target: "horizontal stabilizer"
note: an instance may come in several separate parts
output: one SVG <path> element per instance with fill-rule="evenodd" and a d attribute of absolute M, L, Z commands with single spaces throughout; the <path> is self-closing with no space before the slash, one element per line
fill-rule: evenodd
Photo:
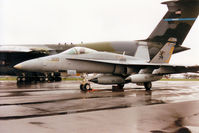
<path fill-rule="evenodd" d="M 182 46 L 176 46 L 173 53 L 175 54 L 176 53 L 188 50 L 190 50 L 190 48 Z"/>

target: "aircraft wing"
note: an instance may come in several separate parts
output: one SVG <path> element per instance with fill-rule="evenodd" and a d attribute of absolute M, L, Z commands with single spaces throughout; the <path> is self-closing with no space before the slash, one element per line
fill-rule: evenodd
<path fill-rule="evenodd" d="M 48 47 L 30 46 L 26 46 L 20 45 L 22 46 L 18 45 L 14 46 L 15 45 L 7 45 L 9 46 L 2 45 L 4 46 L 0 46 L 0 53 L 27 53 L 31 52 L 42 53 L 47 54 L 51 51 L 55 51 L 56 50 Z"/>
<path fill-rule="evenodd" d="M 30 48 L 22 46 L 1 46 L 0 48 L 0 52 L 31 52 L 32 50 Z"/>
<path fill-rule="evenodd" d="M 115 60 L 98 60 L 86 58 L 85 58 L 70 57 L 66 59 L 73 60 L 79 60 L 92 62 L 96 62 L 110 64 L 121 65 L 131 67 L 136 67 L 141 69 L 144 68 L 150 68 L 154 69 L 153 74 L 158 74 L 162 75 L 167 74 L 175 74 L 179 73 L 194 72 L 196 73 L 199 72 L 199 66 L 197 65 L 193 66 L 189 66 L 175 65 L 164 63 L 151 63 L 135 61 L 129 61 L 119 60 L 121 61 Z"/>

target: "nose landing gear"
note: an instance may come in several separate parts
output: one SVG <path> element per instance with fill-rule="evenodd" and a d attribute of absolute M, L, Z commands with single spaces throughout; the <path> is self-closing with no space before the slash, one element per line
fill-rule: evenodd
<path fill-rule="evenodd" d="M 91 90 L 91 88 L 90 83 L 88 83 L 82 84 L 84 83 L 80 84 L 80 90 L 83 91 Z"/>
<path fill-rule="evenodd" d="M 83 80 L 80 85 L 80 90 L 86 92 L 84 91 L 92 90 L 91 86 L 88 80 L 88 75 L 87 74 L 83 74 L 82 76 Z"/>

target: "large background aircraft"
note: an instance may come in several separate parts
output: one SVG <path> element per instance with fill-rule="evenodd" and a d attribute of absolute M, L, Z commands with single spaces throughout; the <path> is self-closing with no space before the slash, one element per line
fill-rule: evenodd
<path fill-rule="evenodd" d="M 198 0 L 180 0 L 178 1 L 172 1 L 162 3 L 167 5 L 169 10 L 154 30 L 147 39 L 135 41 L 127 41 L 109 42 L 89 43 L 77 44 L 74 46 L 82 46 L 90 48 L 101 51 L 115 52 L 121 54 L 125 52 L 126 55 L 134 56 L 138 46 L 143 44 L 147 44 L 149 49 L 150 58 L 153 58 L 157 53 L 163 46 L 166 41 L 170 37 L 176 37 L 178 41 L 175 48 L 174 53 L 180 52 L 189 49 L 181 46 L 188 33 L 190 30 L 198 15 L 199 10 L 198 5 Z M 17 75 L 24 79 L 25 81 L 38 80 L 38 78 L 31 78 L 34 77 L 38 77 L 43 76 L 43 73 L 32 73 L 23 71 L 19 71 L 12 68 L 14 65 L 23 61 L 30 59 L 57 53 L 61 52 L 75 45 L 62 44 L 64 45 L 59 44 L 57 45 L 33 45 L 29 46 L 25 45 L 16 46 L 0 46 L 0 75 Z M 49 76 L 53 79 L 51 73 Z M 19 79 L 21 82 L 20 78 Z"/>

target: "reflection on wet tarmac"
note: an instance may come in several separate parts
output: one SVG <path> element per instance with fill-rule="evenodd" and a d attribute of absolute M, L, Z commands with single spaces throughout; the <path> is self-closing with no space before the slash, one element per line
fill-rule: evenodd
<path fill-rule="evenodd" d="M 136 106 L 140 106 L 158 104 L 162 104 L 170 102 L 170 98 L 174 98 L 174 101 L 176 95 L 186 94 L 185 92 L 173 89 L 173 90 L 155 88 L 153 91 L 145 91 L 144 89 L 138 88 L 137 89 L 131 88 L 131 84 L 125 87 L 125 91 L 119 92 L 112 92 L 110 85 L 106 88 L 101 88 L 102 86 L 96 85 L 98 86 L 92 85 L 97 88 L 92 91 L 85 93 L 80 91 L 78 82 L 70 82 L 66 82 L 61 84 L 59 83 L 46 83 L 23 85 L 15 85 L 15 82 L 5 82 L 0 85 L 5 84 L 0 91 L 1 96 L 0 97 L 0 112 L 6 108 L 13 108 L 22 106 L 25 113 L 21 113 L 20 111 L 13 110 L 13 113 L 8 113 L 10 114 L 5 113 L 0 116 L 0 119 L 9 119 L 24 118 L 44 116 L 73 113 L 87 112 L 92 111 L 107 110 L 111 109 L 124 108 Z M 167 94 L 170 94 L 169 98 Z"/>
<path fill-rule="evenodd" d="M 73 94 L 69 93 L 68 95 L 67 90 L 68 89 L 64 89 L 59 90 L 52 90 L 47 91 L 47 94 L 45 94 L 44 90 L 37 91 L 29 90 L 13 91 L 9 91 L 10 94 L 6 97 L 8 98 L 13 97 L 18 97 L 19 100 L 15 99 L 15 101 L 11 101 L 8 103 L 3 102 L 5 103 L 0 102 L 0 111 L 2 106 L 3 107 L 22 106 L 28 108 L 29 112 L 27 113 L 23 113 L 23 115 L 19 115 L 16 111 L 12 113 L 15 115 L 8 115 L 4 114 L 4 116 L 0 116 L 0 119 L 14 119 L 25 118 L 45 116 L 49 116 L 63 114 L 67 114 L 85 112 L 93 111 L 106 110 L 121 108 L 125 108 L 142 104 L 151 104 L 151 92 L 147 92 L 143 91 L 145 93 L 140 93 L 128 91 L 122 92 L 112 92 L 111 89 L 100 89 L 100 91 L 94 91 L 86 93 L 82 93 L 82 92 L 78 90 L 77 92 Z M 133 94 L 131 93 L 135 94 L 136 99 L 129 100 L 128 96 Z M 44 96 L 38 98 L 38 94 L 39 96 L 43 95 Z M 55 94 L 51 94 L 55 92 L 51 91 L 56 91 Z M 48 96 L 46 97 L 49 93 L 50 97 Z M 24 110 L 24 112 L 27 112 L 27 111 Z M 57 92 L 60 91 L 61 93 Z M 23 100 L 20 99 L 23 98 Z M 19 114 L 21 114 L 20 111 Z M 144 97 L 144 102 L 143 100 Z"/>
<path fill-rule="evenodd" d="M 189 82 L 183 86 L 179 83 L 175 84 L 170 83 L 169 87 L 166 82 L 157 82 L 154 86 L 153 91 L 146 91 L 141 87 L 131 84 L 126 85 L 124 91 L 118 92 L 112 92 L 111 86 L 104 86 L 92 84 L 93 90 L 86 93 L 79 91 L 79 83 L 76 81 L 66 81 L 59 83 L 43 83 L 24 85 L 18 85 L 13 81 L 1 81 L 0 84 L 1 87 L 0 92 L 0 120 L 9 120 L 33 118 L 41 117 L 46 116 L 55 116 L 60 115 L 81 113 L 97 111 L 112 110 L 125 108 L 138 107 L 142 107 L 151 105 L 166 104 L 181 102 L 191 101 L 195 100 L 199 100 L 199 83 L 194 83 Z M 174 111 L 174 120 L 173 124 L 167 125 L 164 129 L 160 130 L 151 130 L 152 133 L 165 133 L 165 131 L 172 129 L 172 131 L 177 133 L 183 131 L 186 133 L 190 130 L 186 128 L 184 124 L 185 118 L 178 114 L 176 116 Z M 32 122 L 30 124 L 43 126 L 40 122 L 36 123 Z"/>

